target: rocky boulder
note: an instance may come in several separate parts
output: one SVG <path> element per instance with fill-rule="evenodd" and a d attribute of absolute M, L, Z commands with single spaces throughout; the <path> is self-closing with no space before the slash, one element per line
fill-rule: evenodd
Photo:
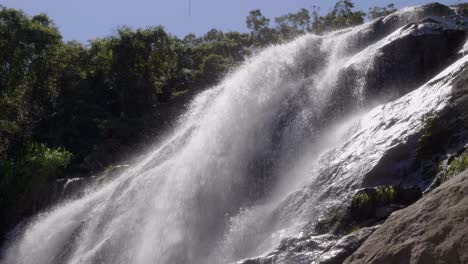
<path fill-rule="evenodd" d="M 340 113 L 351 106 L 364 102 L 387 101 L 399 97 L 426 82 L 436 74 L 459 58 L 459 52 L 462 48 L 467 36 L 466 26 L 459 26 L 456 22 L 463 21 L 468 22 L 466 17 L 454 16 L 448 17 L 427 17 L 419 21 L 407 24 L 374 44 L 369 46 L 349 59 L 346 66 L 340 72 L 337 87 L 333 92 L 333 97 L 337 99 L 330 105 L 330 112 Z"/>
<path fill-rule="evenodd" d="M 339 239 L 337 236 L 329 234 L 308 236 L 303 234 L 293 238 L 284 239 L 278 247 L 272 252 L 264 256 L 256 258 L 247 259 L 240 261 L 234 264 L 268 264 L 283 263 L 300 264 L 304 263 L 329 264 L 340 264 L 360 246 L 379 226 L 364 228 L 347 235 Z"/>
<path fill-rule="evenodd" d="M 445 263 L 455 264 L 468 263 L 468 224 L 466 218 L 468 214 L 468 170 L 454 177 L 431 192 L 414 204 L 390 216 L 385 223 L 368 238 L 359 249 L 344 262 L 349 264 L 376 263 L 382 264 L 391 263 L 422 263 L 426 264 Z"/>
<path fill-rule="evenodd" d="M 410 23 L 430 17 L 448 17 L 458 15 L 465 15 L 465 12 L 456 12 L 461 8 L 454 8 L 438 3 L 431 3 L 425 5 L 401 9 L 396 12 L 385 17 L 378 18 L 365 25 L 356 37 L 352 39 L 349 45 L 350 49 L 360 50 L 372 43 L 380 40 L 397 29 Z"/>
<path fill-rule="evenodd" d="M 331 208 L 327 214 L 319 221 L 315 227 L 316 233 L 326 233 L 330 232 L 340 236 L 347 234 L 363 227 L 375 225 L 384 220 L 393 212 L 404 208 L 418 200 L 423 195 L 418 187 L 413 187 L 405 188 L 397 186 L 380 186 L 378 187 L 370 187 L 357 190 L 349 199 L 347 205 L 343 208 L 337 207 Z"/>

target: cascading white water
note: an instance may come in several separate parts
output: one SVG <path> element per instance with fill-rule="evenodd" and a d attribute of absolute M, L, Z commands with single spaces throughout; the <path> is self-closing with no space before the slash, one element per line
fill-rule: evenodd
<path fill-rule="evenodd" d="M 172 132 L 153 149 L 116 179 L 76 200 L 65 202 L 36 217 L 8 247 L 1 263 L 35 264 L 122 263 L 221 263 L 234 261 L 261 253 L 277 245 L 282 237 L 294 234 L 308 221 L 312 211 L 296 205 L 300 202 L 293 199 L 309 200 L 309 207 L 318 208 L 315 200 L 299 195 L 287 197 L 313 174 L 314 163 L 321 154 L 344 140 L 354 124 L 352 115 L 338 123 L 327 120 L 331 114 L 327 108 L 332 100 L 339 71 L 363 55 L 347 45 L 364 27 L 339 32 L 323 37 L 308 35 L 299 38 L 288 44 L 270 47 L 248 60 L 217 86 L 198 95 Z M 361 80 L 372 60 L 372 53 L 368 59 L 360 64 L 361 70 L 354 78 Z M 364 82 L 360 81 L 361 86 L 355 87 L 356 103 L 362 100 Z"/>

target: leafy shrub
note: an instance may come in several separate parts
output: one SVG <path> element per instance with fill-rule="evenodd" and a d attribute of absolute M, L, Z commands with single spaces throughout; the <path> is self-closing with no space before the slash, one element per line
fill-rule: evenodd
<path fill-rule="evenodd" d="M 366 193 L 364 192 L 360 192 L 353 196 L 352 199 L 351 206 L 354 208 L 360 208 L 364 207 L 369 204 L 370 200 L 370 196 Z"/>
<path fill-rule="evenodd" d="M 465 152 L 455 159 L 450 163 L 447 169 L 447 171 L 442 178 L 442 181 L 445 181 L 467 169 L 468 169 L 468 152 Z"/>
<path fill-rule="evenodd" d="M 352 224 L 350 225 L 349 225 L 345 231 L 345 235 L 353 233 L 359 231 L 361 228 L 362 227 L 356 224 Z"/>
<path fill-rule="evenodd" d="M 73 155 L 64 148 L 49 148 L 43 144 L 32 143 L 28 146 L 24 152 L 18 156 L 16 160 L 0 160 L 0 170 L 2 173 L 0 179 L 0 216 L 0 234 L 11 228 L 21 219 L 34 213 L 39 209 L 47 205 L 53 198 L 56 178 L 63 174 L 64 169 L 68 166 Z"/>
<path fill-rule="evenodd" d="M 396 191 L 395 187 L 391 186 L 385 186 L 381 187 L 377 187 L 376 192 L 377 190 L 377 200 L 383 202 L 391 202 L 395 200 L 397 191 Z"/>
<path fill-rule="evenodd" d="M 28 147 L 23 163 L 25 172 L 29 172 L 30 173 L 35 172 L 41 175 L 48 177 L 54 177 L 58 176 L 62 170 L 68 166 L 72 157 L 72 153 L 61 147 L 57 148 L 49 148 L 43 144 L 33 143 Z"/>

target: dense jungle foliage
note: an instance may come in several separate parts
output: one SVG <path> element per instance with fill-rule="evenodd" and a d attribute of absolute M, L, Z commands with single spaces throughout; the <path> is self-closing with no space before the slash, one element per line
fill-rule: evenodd
<path fill-rule="evenodd" d="M 183 38 L 173 36 L 160 26 L 134 30 L 127 27 L 121 27 L 114 36 L 92 40 L 85 44 L 74 41 L 64 42 L 58 29 L 46 14 L 30 16 L 19 10 L 1 7 L 0 12 L 0 195 L 0 236 L 24 218 L 51 203 L 53 186 L 57 179 L 79 175 L 88 175 L 127 158 L 126 154 L 153 140 L 175 117 L 195 93 L 216 83 L 227 71 L 258 50 L 265 46 L 286 41 L 306 32 L 322 33 L 363 23 L 366 17 L 373 19 L 396 11 L 393 6 L 371 8 L 368 14 L 355 10 L 352 0 L 340 0 L 330 12 L 321 16 L 318 6 L 310 10 L 304 9 L 275 18 L 273 23 L 258 10 L 252 10 L 245 21 L 250 32 L 224 32 L 214 29 L 200 37 L 190 34 Z"/>

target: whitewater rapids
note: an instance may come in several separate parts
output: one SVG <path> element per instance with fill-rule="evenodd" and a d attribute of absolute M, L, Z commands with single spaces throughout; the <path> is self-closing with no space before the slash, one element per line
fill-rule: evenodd
<path fill-rule="evenodd" d="M 198 95 L 193 101 L 172 131 L 158 144 L 118 177 L 101 187 L 92 188 L 86 196 L 62 203 L 34 218 L 7 247 L 0 264 L 56 264 L 107 263 L 122 264 L 227 263 L 259 255 L 273 249 L 282 238 L 296 235 L 330 205 L 339 201 L 360 185 L 360 176 L 371 169 L 387 150 L 421 128 L 423 116 L 443 108 L 450 92 L 450 86 L 434 87 L 428 84 L 390 104 L 378 105 L 369 111 L 371 104 L 366 101 L 366 74 L 381 46 L 407 33 L 403 28 L 367 47 L 359 48 L 355 41 L 356 36 L 369 27 L 364 25 L 324 36 L 305 35 L 289 43 L 270 47 L 249 59 L 237 69 L 232 71 L 220 84 Z M 333 109 L 341 71 L 352 64 L 356 70 L 353 77 L 356 81 L 348 99 L 351 103 L 344 109 Z M 466 58 L 448 72 L 443 73 L 436 78 L 444 78 L 462 63 L 466 63 Z M 406 120 L 396 126 L 388 125 L 397 119 Z M 381 126 L 389 128 L 378 132 Z"/>

